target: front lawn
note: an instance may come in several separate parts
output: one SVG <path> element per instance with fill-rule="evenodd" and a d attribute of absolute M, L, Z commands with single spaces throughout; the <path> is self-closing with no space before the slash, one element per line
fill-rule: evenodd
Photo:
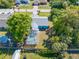
<path fill-rule="evenodd" d="M 26 55 L 26 58 L 29 59 L 48 59 L 48 57 L 44 57 L 39 55 L 40 54 L 32 53 L 24 52 L 26 53 L 21 53 L 20 58 L 21 59 L 23 59 L 23 56 Z M 8 52 L 6 49 L 6 51 L 2 50 L 0 50 L 0 59 L 12 59 L 13 52 L 11 51 Z M 49 59 L 50 59 L 50 58 L 49 57 Z"/>
<path fill-rule="evenodd" d="M 48 17 L 50 14 L 50 12 L 42 12 L 38 13 L 39 16 L 43 16 Z"/>

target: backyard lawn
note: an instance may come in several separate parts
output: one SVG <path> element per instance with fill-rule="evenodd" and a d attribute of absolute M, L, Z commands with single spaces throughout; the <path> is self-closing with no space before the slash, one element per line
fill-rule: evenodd
<path fill-rule="evenodd" d="M 26 53 L 22 54 L 21 55 L 21 59 L 22 59 L 24 55 L 26 55 L 27 59 L 48 59 L 48 57 L 43 57 L 37 54 L 33 53 Z M 50 57 L 49 59 L 51 59 Z"/>
<path fill-rule="evenodd" d="M 21 53 L 20 58 L 21 59 L 23 59 L 23 56 L 26 55 L 27 59 L 48 59 L 48 57 L 43 57 L 37 54 L 33 53 L 29 53 L 25 52 L 27 53 Z M 0 53 L 0 59 L 12 59 L 12 53 L 11 55 L 9 54 L 4 53 Z M 49 59 L 50 59 L 50 58 L 49 57 Z"/>

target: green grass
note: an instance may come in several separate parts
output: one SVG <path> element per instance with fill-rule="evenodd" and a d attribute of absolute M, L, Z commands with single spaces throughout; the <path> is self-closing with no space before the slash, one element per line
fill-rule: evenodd
<path fill-rule="evenodd" d="M 50 9 L 50 7 L 45 5 L 45 6 L 40 5 L 38 8 L 41 9 Z"/>
<path fill-rule="evenodd" d="M 27 59 L 48 59 L 48 57 L 43 57 L 37 54 L 33 53 L 21 53 L 20 58 L 21 59 L 23 59 L 23 56 L 26 55 Z M 10 55 L 11 54 L 1 53 L 0 55 L 0 59 L 12 59 L 12 54 Z"/>
<path fill-rule="evenodd" d="M 12 59 L 11 55 L 3 54 L 1 54 L 0 57 L 0 59 Z"/>
<path fill-rule="evenodd" d="M 18 13 L 19 14 L 20 13 L 25 14 L 26 13 L 31 16 L 32 14 L 32 12 L 15 12 L 15 14 Z"/>
<path fill-rule="evenodd" d="M 41 12 L 37 15 L 47 17 L 50 15 L 50 12 Z M 32 14 L 32 12 L 14 12 L 17 13 L 21 13 L 25 14 L 26 13 L 31 16 Z"/>
<path fill-rule="evenodd" d="M 26 54 L 21 54 L 21 59 L 23 59 L 23 56 L 26 55 L 27 59 L 48 59 L 48 57 L 43 57 L 37 54 L 33 53 L 24 53 Z M 49 59 L 50 59 L 50 58 L 49 57 Z"/>
<path fill-rule="evenodd" d="M 48 17 L 50 14 L 50 12 L 41 12 L 37 15 L 42 16 Z"/>
<path fill-rule="evenodd" d="M 13 52 L 9 50 L 5 49 L 0 49 L 0 59 L 12 59 L 12 56 Z"/>
<path fill-rule="evenodd" d="M 49 3 L 46 5 L 41 5 L 37 8 L 42 9 L 50 9 Z"/>

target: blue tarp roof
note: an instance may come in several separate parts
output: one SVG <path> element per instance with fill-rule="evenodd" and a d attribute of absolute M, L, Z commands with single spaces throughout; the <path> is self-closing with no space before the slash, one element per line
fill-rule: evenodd
<path fill-rule="evenodd" d="M 0 43 L 7 43 L 7 42 L 9 38 L 6 36 L 0 36 Z"/>

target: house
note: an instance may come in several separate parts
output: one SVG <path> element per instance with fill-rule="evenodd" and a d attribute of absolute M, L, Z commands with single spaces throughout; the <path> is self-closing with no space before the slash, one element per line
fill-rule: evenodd
<path fill-rule="evenodd" d="M 48 1 L 46 0 L 34 0 L 34 5 L 40 5 L 38 4 L 42 5 L 46 5 Z"/>
<path fill-rule="evenodd" d="M 15 0 L 15 4 L 18 5 L 22 4 L 26 4 L 30 3 L 30 0 Z"/>
<path fill-rule="evenodd" d="M 14 13 L 12 9 L 5 9 L 7 10 L 3 9 L 0 9 L 0 30 L 2 28 L 6 28 L 7 26 L 7 24 L 6 24 L 9 17 Z"/>
<path fill-rule="evenodd" d="M 78 2 L 77 0 L 76 5 L 79 5 L 79 1 Z"/>
<path fill-rule="evenodd" d="M 44 17 L 36 16 L 37 17 L 32 17 L 32 22 L 37 24 L 38 26 L 39 31 L 40 30 L 44 30 L 48 29 L 48 17 Z"/>

